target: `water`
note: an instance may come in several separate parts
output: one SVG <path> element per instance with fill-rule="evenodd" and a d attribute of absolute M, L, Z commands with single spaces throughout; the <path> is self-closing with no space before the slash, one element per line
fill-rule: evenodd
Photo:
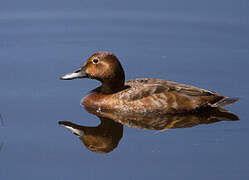
<path fill-rule="evenodd" d="M 247 103 L 249 99 L 248 92 L 249 22 L 248 1 L 223 0 L 218 2 L 213 0 L 207 2 L 191 0 L 187 3 L 183 0 L 171 1 L 126 1 L 120 2 L 111 0 L 86 2 L 80 1 L 65 1 L 41 2 L 27 1 L 23 2 L 14 0 L 2 3 L 0 9 L 0 80 L 1 84 L 0 97 L 0 112 L 3 120 L 0 127 L 0 178 L 5 180 L 12 179 L 100 179 L 152 179 L 156 178 L 175 179 L 248 179 L 249 175 L 248 139 L 249 135 Z M 170 129 L 160 133 L 123 126 L 123 136 L 117 148 L 106 154 L 98 154 L 90 151 L 84 147 L 79 139 L 58 125 L 58 121 L 70 121 L 77 124 L 88 126 L 96 126 L 100 123 L 98 118 L 84 110 L 80 105 L 80 99 L 100 83 L 90 80 L 59 81 L 60 76 L 81 66 L 87 57 L 99 50 L 106 50 L 114 52 L 120 59 L 125 70 L 127 79 L 133 79 L 137 77 L 146 77 L 167 79 L 216 91 L 224 95 L 240 97 L 240 102 L 226 108 L 239 117 L 240 121 L 225 121 L 181 129 Z"/>

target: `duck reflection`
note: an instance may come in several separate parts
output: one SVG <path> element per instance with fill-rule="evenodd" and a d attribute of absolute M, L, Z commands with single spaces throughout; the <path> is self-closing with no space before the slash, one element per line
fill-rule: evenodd
<path fill-rule="evenodd" d="M 94 127 L 83 126 L 75 124 L 70 122 L 64 121 L 60 121 L 59 124 L 63 126 L 72 131 L 72 133 L 78 137 L 82 142 L 85 146 L 85 147 L 91 151 L 98 153 L 106 153 L 110 152 L 117 147 L 118 144 L 123 134 L 123 125 L 112 120 L 107 118 L 101 117 L 99 117 L 101 122 L 98 126 Z"/>
<path fill-rule="evenodd" d="M 99 126 L 93 127 L 83 126 L 75 124 L 71 122 L 65 121 L 60 121 L 59 124 L 63 126 L 72 131 L 83 143 L 88 150 L 98 153 L 108 153 L 114 150 L 117 146 L 122 137 L 123 133 L 123 125 L 134 128 L 149 130 L 154 130 L 163 131 L 168 129 L 181 128 L 188 128 L 196 126 L 202 124 L 209 124 L 218 122 L 223 121 L 236 121 L 240 119 L 237 116 L 223 109 L 217 108 L 213 108 L 203 112 L 188 114 L 161 115 L 155 114 L 124 114 L 116 113 L 109 111 L 101 111 L 99 110 L 86 108 L 87 111 L 92 114 L 98 116 L 101 122 Z"/>

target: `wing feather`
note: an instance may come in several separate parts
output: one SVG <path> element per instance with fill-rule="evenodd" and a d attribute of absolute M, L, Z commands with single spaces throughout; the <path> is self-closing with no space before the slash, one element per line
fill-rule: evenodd
<path fill-rule="evenodd" d="M 203 89 L 183 84 L 180 84 L 170 81 L 158 79 L 136 79 L 134 80 L 128 81 L 127 80 L 126 85 L 130 87 L 128 88 L 124 92 L 120 94 L 120 98 L 130 101 L 138 100 L 154 94 L 156 94 L 175 91 L 175 92 L 183 94 L 190 96 L 213 96 L 217 95 L 216 93 Z"/>

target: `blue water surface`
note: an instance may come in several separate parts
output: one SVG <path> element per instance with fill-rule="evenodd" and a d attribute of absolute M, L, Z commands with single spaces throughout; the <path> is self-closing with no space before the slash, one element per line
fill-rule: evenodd
<path fill-rule="evenodd" d="M 236 179 L 245 180 L 249 179 L 249 118 L 248 104 L 249 100 L 248 70 L 249 66 L 249 0 L 226 0 L 214 1 L 191 0 L 117 1 L 112 0 L 70 1 L 63 0 L 45 1 L 20 1 L 14 0 L 2 2 L 0 8 L 0 111 L 3 121 L 0 127 L 0 179 L 9 180 L 18 179 L 33 180 L 56 179 L 60 180 L 77 179 L 93 180 L 98 179 L 172 179 L 232 180 Z M 161 78 L 188 84 L 212 90 L 228 96 L 241 98 L 238 103 L 226 108 L 239 116 L 240 121 L 228 122 L 222 122 L 183 129 L 173 129 L 158 133 L 151 131 L 125 127 L 123 137 L 115 150 L 107 154 L 97 154 L 86 149 L 78 139 L 68 131 L 58 125 L 58 121 L 65 120 L 84 125 L 95 126 L 99 123 L 98 118 L 86 112 L 80 105 L 80 99 L 86 95 L 89 91 L 100 84 L 96 81 L 90 80 L 60 81 L 59 77 L 80 67 L 83 63 L 92 53 L 103 50 L 114 52 L 120 59 L 123 66 L 126 71 L 126 79 L 133 79 L 139 77 Z"/>

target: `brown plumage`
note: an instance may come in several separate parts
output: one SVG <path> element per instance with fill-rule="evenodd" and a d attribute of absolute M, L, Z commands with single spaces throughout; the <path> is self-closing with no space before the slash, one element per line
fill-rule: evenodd
<path fill-rule="evenodd" d="M 81 68 L 75 72 L 62 77 L 60 78 L 65 80 L 69 79 L 82 78 L 86 77 L 98 80 L 103 84 L 94 90 L 82 100 L 82 104 L 88 107 L 99 109 L 113 110 L 113 111 L 129 113 L 144 113 L 153 112 L 163 114 L 171 114 L 189 112 L 197 111 L 200 109 L 208 107 L 217 107 L 231 104 L 237 101 L 237 98 L 231 98 L 217 94 L 217 93 L 203 89 L 191 86 L 160 79 L 136 79 L 125 82 L 125 74 L 121 65 L 118 59 L 114 54 L 107 52 L 98 52 L 91 56 Z"/>

